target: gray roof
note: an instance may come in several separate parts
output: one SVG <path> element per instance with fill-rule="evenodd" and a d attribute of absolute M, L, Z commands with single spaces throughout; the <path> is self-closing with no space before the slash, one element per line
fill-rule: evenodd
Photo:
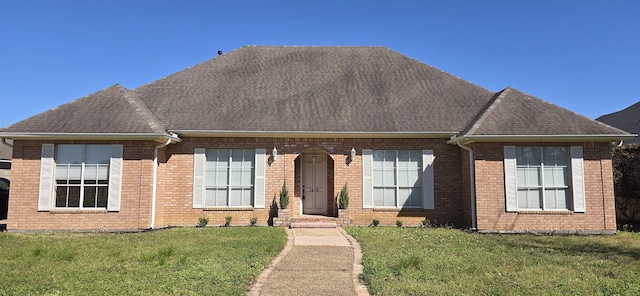
<path fill-rule="evenodd" d="M 10 160 L 12 159 L 12 155 L 13 149 L 10 147 L 1 143 L 0 144 L 0 160 Z M 7 142 L 11 143 L 13 142 L 9 141 Z"/>
<path fill-rule="evenodd" d="M 277 131 L 393 132 L 448 132 L 461 130 L 491 98 L 494 93 L 383 47 L 244 47 L 134 90 L 140 99 L 170 130 Z"/>
<path fill-rule="evenodd" d="M 603 135 L 626 135 L 623 131 L 612 128 L 510 88 L 497 94 L 413 59 L 383 47 L 308 47 L 248 46 L 230 52 L 130 91 L 117 85 L 37 115 L 0 130 L 0 137 L 7 133 L 146 133 L 166 136 L 168 131 L 236 132 L 295 132 L 302 133 L 325 132 L 348 133 L 466 133 L 470 135 L 559 134 Z"/>
<path fill-rule="evenodd" d="M 0 130 L 4 132 L 37 133 L 61 133 L 65 134 L 72 133 L 90 134 L 97 133 L 124 134 L 167 134 L 164 129 L 142 104 L 126 89 L 118 84 L 105 89 L 18 122 Z"/>
<path fill-rule="evenodd" d="M 625 132 L 602 123 L 595 121 L 566 109 L 529 95 L 510 87 L 496 94 L 493 100 L 464 134 L 469 135 L 605 135 L 624 134 Z"/>
<path fill-rule="evenodd" d="M 608 114 L 602 116 L 597 118 L 596 120 L 621 129 L 634 134 L 640 134 L 640 101 L 620 111 Z M 624 142 L 628 143 L 640 143 L 640 136 L 626 141 Z"/>

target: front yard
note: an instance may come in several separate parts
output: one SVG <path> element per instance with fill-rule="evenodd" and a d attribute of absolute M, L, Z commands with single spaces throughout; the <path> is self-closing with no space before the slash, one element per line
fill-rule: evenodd
<path fill-rule="evenodd" d="M 287 237 L 284 229 L 268 227 L 235 227 L 231 228 L 194 228 L 172 229 L 142 233 L 116 234 L 97 233 L 93 234 L 54 233 L 22 234 L 0 233 L 0 295 L 245 295 L 252 281 L 284 247 Z"/>
<path fill-rule="evenodd" d="M 362 277 L 367 284 L 372 295 L 640 295 L 640 233 L 621 232 L 613 236 L 544 236 L 522 235 L 485 235 L 464 232 L 460 230 L 382 227 L 348 227 L 347 231 L 362 245 L 364 271 Z"/>

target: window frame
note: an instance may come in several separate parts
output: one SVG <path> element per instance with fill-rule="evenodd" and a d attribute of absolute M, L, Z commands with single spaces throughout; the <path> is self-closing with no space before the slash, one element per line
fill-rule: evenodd
<path fill-rule="evenodd" d="M 583 146 L 545 145 L 522 145 L 516 146 L 504 145 L 504 170 L 505 208 L 506 212 L 565 212 L 584 213 L 586 210 L 585 199 Z M 518 186 L 517 177 L 518 171 L 516 158 L 517 158 L 516 147 L 564 147 L 568 153 L 567 158 L 567 176 L 564 177 L 568 188 L 568 196 L 566 200 L 567 207 L 558 209 L 546 207 L 546 196 L 542 196 L 542 202 L 540 208 L 520 208 L 518 198 Z M 541 174 L 545 172 L 540 170 Z M 553 189 L 553 186 L 548 187 Z"/>
<path fill-rule="evenodd" d="M 203 208 L 252 208 L 255 206 L 256 158 L 256 149 L 230 149 L 212 148 L 210 149 L 205 149 L 204 179 L 203 188 L 204 186 Z M 225 169 L 226 179 L 226 184 L 208 184 L 207 182 L 209 173 L 220 171 L 218 164 L 220 160 L 216 158 L 217 162 L 208 159 L 209 154 L 216 151 L 216 155 L 220 156 L 220 151 L 228 151 L 227 165 Z M 247 177 L 243 175 L 247 172 L 244 166 L 247 160 L 246 155 L 248 154 L 252 156 L 251 161 L 251 165 L 249 169 L 251 184 L 232 184 L 231 176 L 235 172 L 233 163 L 234 159 L 234 151 L 238 152 L 242 151 L 242 157 L 240 161 L 241 165 L 240 170 L 242 181 Z M 215 205 L 207 204 L 208 199 L 207 194 L 209 190 L 226 191 L 226 205 Z M 243 204 L 244 199 L 242 196 L 240 205 L 232 205 L 232 199 L 233 191 L 238 189 L 241 191 L 250 190 L 249 204 Z M 209 163 L 215 163 L 216 167 L 209 170 Z M 212 179 L 217 180 L 216 175 Z"/>
<path fill-rule="evenodd" d="M 372 204 L 373 208 L 393 208 L 398 209 L 407 208 L 423 208 L 423 184 L 421 176 L 422 170 L 422 155 L 419 150 L 405 149 L 378 149 L 373 151 L 372 175 L 373 179 L 372 183 L 373 187 L 373 197 Z M 401 172 L 403 169 L 400 164 L 401 163 L 400 156 L 402 152 L 408 153 L 411 156 L 414 152 L 418 157 L 416 159 L 409 158 L 409 164 L 411 160 L 418 161 L 418 167 L 410 167 L 419 170 L 413 186 L 402 185 L 400 179 Z M 376 196 L 377 189 L 382 189 L 383 194 L 388 189 L 393 189 L 394 205 L 384 205 L 385 198 L 383 196 L 383 205 L 376 205 L 376 200 L 379 200 Z M 401 203 L 401 192 L 404 190 L 408 190 L 412 193 L 418 192 L 420 204 L 406 206 Z M 391 170 L 383 164 L 392 160 L 393 162 L 393 185 L 387 184 L 384 183 L 385 177 L 383 176 Z M 393 155 L 390 159 L 384 158 L 381 166 L 375 164 L 380 162 L 380 160 L 376 160 L 376 153 L 383 153 L 385 158 L 387 154 Z M 382 184 L 376 184 L 376 172 L 383 173 L 381 178 Z M 409 194 L 406 201 L 411 201 L 411 194 Z M 406 171 L 409 172 L 409 166 L 406 166 Z M 419 182 L 419 187 L 414 184 Z"/>

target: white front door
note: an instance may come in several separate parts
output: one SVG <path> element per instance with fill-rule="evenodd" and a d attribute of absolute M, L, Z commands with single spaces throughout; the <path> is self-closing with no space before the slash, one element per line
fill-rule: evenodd
<path fill-rule="evenodd" d="M 303 214 L 326 214 L 327 197 L 326 186 L 326 154 L 312 152 L 303 154 L 303 169 L 302 176 L 303 180 L 302 185 L 303 207 Z"/>

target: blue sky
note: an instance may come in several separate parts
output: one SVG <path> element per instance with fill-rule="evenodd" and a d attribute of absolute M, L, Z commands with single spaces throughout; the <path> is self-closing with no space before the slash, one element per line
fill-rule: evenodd
<path fill-rule="evenodd" d="M 0 0 L 0 128 L 118 83 L 129 89 L 151 82 L 216 56 L 219 49 L 226 53 L 245 45 L 361 45 L 384 46 L 490 90 L 497 91 L 509 86 L 591 118 L 618 111 L 640 101 L 640 1 L 629 0 L 593 1 L 588 0 L 486 1 L 380 1 L 374 0 L 256 1 L 74 0 L 41 1 L 27 0 Z"/>

